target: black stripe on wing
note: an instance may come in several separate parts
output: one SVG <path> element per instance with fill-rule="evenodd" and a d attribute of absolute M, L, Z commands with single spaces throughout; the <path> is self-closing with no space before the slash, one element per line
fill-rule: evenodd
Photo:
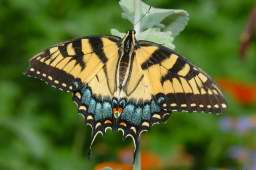
<path fill-rule="evenodd" d="M 108 59 L 106 56 L 106 55 L 103 50 L 104 46 L 103 47 L 103 43 L 100 37 L 93 37 L 89 39 L 89 43 L 91 44 L 92 49 L 95 53 L 100 59 L 103 62 L 101 63 L 106 63 Z"/>

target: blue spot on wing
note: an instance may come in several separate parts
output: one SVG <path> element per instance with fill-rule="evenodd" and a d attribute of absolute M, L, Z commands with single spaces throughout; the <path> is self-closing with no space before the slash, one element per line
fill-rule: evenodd
<path fill-rule="evenodd" d="M 149 104 L 146 104 L 143 109 L 142 119 L 143 118 L 145 120 L 150 120 L 151 117 L 150 106 Z"/>
<path fill-rule="evenodd" d="M 159 105 L 156 104 L 154 100 L 152 100 L 151 103 L 151 113 L 160 112 L 161 109 L 160 109 Z"/>
<path fill-rule="evenodd" d="M 109 102 L 105 102 L 103 103 L 102 114 L 104 119 L 107 118 L 113 117 L 112 116 L 112 108 L 110 103 Z"/>
<path fill-rule="evenodd" d="M 142 113 L 142 108 L 141 107 L 137 107 L 133 115 L 132 116 L 132 123 L 136 125 L 139 125 L 141 123 Z"/>
<path fill-rule="evenodd" d="M 90 89 L 89 89 L 85 87 L 82 89 L 83 96 L 82 97 L 82 103 L 87 104 L 85 105 L 90 105 L 90 101 L 92 97 L 92 93 L 91 93 Z"/>
<path fill-rule="evenodd" d="M 91 99 L 90 102 L 88 110 L 89 113 L 95 114 L 96 103 L 95 99 Z"/>
<path fill-rule="evenodd" d="M 102 104 L 101 103 L 97 103 L 96 105 L 95 114 L 95 120 L 98 121 L 102 119 Z"/>
<path fill-rule="evenodd" d="M 134 112 L 134 105 L 133 104 L 130 104 L 126 105 L 124 109 L 122 114 L 121 115 L 121 119 L 131 122 L 132 122 L 132 115 Z"/>

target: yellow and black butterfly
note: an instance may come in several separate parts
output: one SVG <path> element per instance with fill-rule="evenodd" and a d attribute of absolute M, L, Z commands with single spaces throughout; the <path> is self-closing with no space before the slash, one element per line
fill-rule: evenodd
<path fill-rule="evenodd" d="M 117 130 L 122 132 L 124 137 L 132 137 L 135 147 L 135 152 L 139 142 L 140 135 L 144 132 L 149 130 L 154 124 L 158 124 L 166 120 L 172 112 L 200 112 L 219 113 L 224 112 L 227 107 L 225 100 L 221 92 L 211 78 L 174 51 L 156 43 L 141 40 L 137 41 L 135 37 L 135 31 L 131 30 L 122 38 L 114 36 L 91 36 L 77 39 L 60 44 L 45 50 L 31 59 L 29 68 L 26 73 L 29 76 L 38 78 L 59 89 L 73 94 L 73 99 L 77 106 L 79 112 L 84 116 L 86 124 L 90 125 L 92 129 L 92 136 L 91 147 L 93 142 L 98 134 L 103 134 L 109 129 Z"/>

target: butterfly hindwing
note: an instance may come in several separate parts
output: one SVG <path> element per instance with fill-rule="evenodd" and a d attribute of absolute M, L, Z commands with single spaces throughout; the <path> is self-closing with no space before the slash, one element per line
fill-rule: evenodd
<path fill-rule="evenodd" d="M 104 65 L 111 58 L 118 53 L 118 46 L 119 38 L 112 36 L 107 36 L 105 37 L 90 37 L 80 38 L 70 41 L 62 43 L 46 50 L 38 54 L 30 60 L 30 66 L 25 74 L 32 77 L 38 78 L 59 89 L 66 91 L 72 91 L 74 88 L 73 84 L 76 79 L 84 83 L 89 82 L 95 75 Z"/>
<path fill-rule="evenodd" d="M 169 114 L 165 112 L 161 109 L 159 105 L 162 102 L 153 100 L 143 101 L 136 101 L 133 99 L 126 99 L 124 107 L 122 113 L 119 118 L 115 119 L 113 112 L 114 105 L 113 100 L 116 100 L 109 96 L 100 96 L 95 93 L 89 85 L 80 84 L 77 89 L 77 90 L 73 92 L 73 101 L 77 104 L 78 112 L 82 114 L 85 120 L 85 124 L 89 125 L 92 130 L 92 134 L 91 147 L 95 139 L 98 134 L 105 134 L 108 129 L 113 130 L 120 131 L 125 138 L 130 138 L 134 141 L 135 151 L 138 146 L 140 137 L 142 133 L 148 131 L 152 125 L 157 124 L 167 118 Z"/>
<path fill-rule="evenodd" d="M 93 93 L 90 87 L 85 85 L 81 83 L 82 84 L 79 84 L 77 89 L 73 92 L 73 100 L 74 102 L 77 106 L 78 111 L 84 118 L 85 124 L 90 126 L 92 131 L 92 138 L 91 140 L 90 151 L 94 141 L 98 134 L 102 134 L 101 135 L 105 134 L 108 129 L 112 129 L 113 125 L 112 105 L 111 102 L 110 98 L 101 99 L 96 97 Z"/>

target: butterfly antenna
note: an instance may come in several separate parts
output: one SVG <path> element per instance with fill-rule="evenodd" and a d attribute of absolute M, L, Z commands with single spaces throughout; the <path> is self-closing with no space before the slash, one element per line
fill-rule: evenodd
<path fill-rule="evenodd" d="M 144 12 L 144 15 L 137 21 L 136 22 L 134 25 L 135 26 L 141 22 L 144 18 L 150 11 L 152 6 L 150 6 L 148 10 L 147 10 L 145 14 Z"/>

